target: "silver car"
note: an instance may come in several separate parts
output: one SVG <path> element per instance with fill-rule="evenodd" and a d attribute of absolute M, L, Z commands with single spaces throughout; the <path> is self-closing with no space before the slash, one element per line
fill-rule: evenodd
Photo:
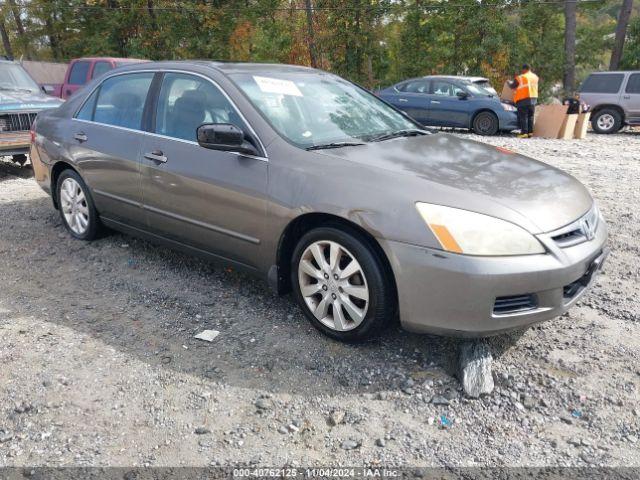
<path fill-rule="evenodd" d="M 569 174 L 511 151 L 423 129 L 411 119 L 358 86 L 332 74 L 299 66 L 195 62 L 150 63 L 128 66 L 105 74 L 56 110 L 37 116 L 31 153 L 37 181 L 51 196 L 69 233 L 79 240 L 93 240 L 104 225 L 247 271 L 266 279 L 275 292 L 292 292 L 307 318 L 320 330 L 339 340 L 358 340 L 374 336 L 398 317 L 406 330 L 470 336 L 489 335 L 543 321 L 562 314 L 582 296 L 606 257 L 607 227 L 587 189 Z"/>

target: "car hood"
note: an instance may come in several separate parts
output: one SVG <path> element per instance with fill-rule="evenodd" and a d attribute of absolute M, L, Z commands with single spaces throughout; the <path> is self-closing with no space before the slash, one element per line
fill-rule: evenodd
<path fill-rule="evenodd" d="M 63 102 L 60 98 L 49 96 L 39 92 L 31 92 L 19 90 L 0 90 L 0 113 L 8 111 L 25 110 L 39 110 L 49 108 L 56 108 Z"/>
<path fill-rule="evenodd" d="M 517 223 L 533 233 L 549 232 L 571 223 L 589 210 L 594 203 L 587 189 L 571 175 L 544 163 L 502 148 L 464 139 L 449 134 L 440 133 L 416 137 L 400 138 L 358 146 L 321 151 L 325 155 L 329 155 L 365 165 L 408 176 L 401 186 L 413 200 L 441 204 L 486 214 Z M 394 189 L 394 178 L 388 177 L 383 183 Z"/>

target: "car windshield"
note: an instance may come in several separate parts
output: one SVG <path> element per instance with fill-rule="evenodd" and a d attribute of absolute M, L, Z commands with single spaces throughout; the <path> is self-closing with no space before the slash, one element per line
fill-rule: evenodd
<path fill-rule="evenodd" d="M 313 148 L 321 145 L 340 146 L 352 145 L 404 132 L 420 130 L 419 126 L 371 94 L 347 81 L 331 74 L 315 72 L 311 73 L 282 73 L 254 75 L 250 74 L 231 74 L 232 78 L 245 93 L 253 104 L 282 136 L 302 148 Z"/>
<path fill-rule="evenodd" d="M 472 82 L 465 82 L 465 86 L 468 91 L 473 95 L 480 96 L 494 96 L 495 92 L 492 88 L 488 83 L 480 84 Z"/>
<path fill-rule="evenodd" d="M 0 90 L 15 90 L 38 91 L 39 87 L 35 82 L 21 66 L 16 64 L 8 63 L 6 64 L 0 64 Z"/>

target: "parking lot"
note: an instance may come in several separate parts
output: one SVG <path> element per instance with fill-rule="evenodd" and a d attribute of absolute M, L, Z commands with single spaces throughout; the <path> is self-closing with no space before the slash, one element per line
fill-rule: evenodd
<path fill-rule="evenodd" d="M 568 314 L 523 332 L 488 339 L 494 358 L 495 391 L 477 401 L 464 398 L 453 375 L 458 340 L 408 334 L 395 327 L 376 342 L 355 346 L 336 343 L 313 329 L 290 297 L 275 297 L 263 282 L 115 232 L 91 244 L 74 240 L 66 233 L 49 197 L 37 187 L 29 169 L 0 163 L 0 465 L 117 465 L 190 466 L 252 464 L 275 466 L 348 465 L 475 466 L 575 465 L 640 466 L 640 208 L 640 132 L 627 132 L 572 141 L 464 136 L 513 149 L 568 171 L 589 187 L 609 224 L 611 254 L 592 291 Z M 192 338 L 206 328 L 221 331 L 212 344 Z"/>

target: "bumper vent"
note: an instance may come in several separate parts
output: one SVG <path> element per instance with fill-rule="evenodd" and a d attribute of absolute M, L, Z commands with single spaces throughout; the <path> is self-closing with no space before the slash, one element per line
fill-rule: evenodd
<path fill-rule="evenodd" d="M 4 114 L 0 115 L 0 132 L 7 132 L 28 131 L 36 117 L 38 113 L 17 113 L 13 114 Z"/>
<path fill-rule="evenodd" d="M 497 315 L 503 315 L 527 311 L 528 310 L 532 310 L 537 308 L 536 300 L 533 294 L 525 294 L 527 295 L 505 296 L 496 298 L 493 309 L 493 313 Z"/>

